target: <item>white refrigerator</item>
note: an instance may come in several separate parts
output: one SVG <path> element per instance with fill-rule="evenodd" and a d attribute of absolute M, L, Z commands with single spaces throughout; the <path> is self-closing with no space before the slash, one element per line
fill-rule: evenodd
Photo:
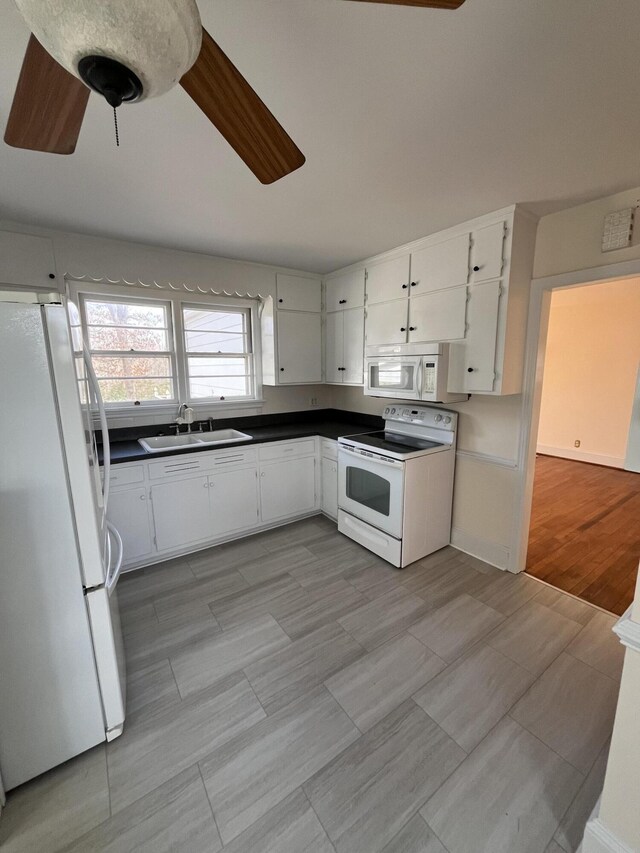
<path fill-rule="evenodd" d="M 95 375 L 73 353 L 67 309 L 60 296 L 0 291 L 0 771 L 7 791 L 105 740 L 110 740 L 122 733 L 125 711 L 125 677 L 123 644 L 115 589 L 122 561 L 122 543 L 116 530 L 105 520 L 108 491 L 108 432 Z M 105 478 L 102 486 L 90 408 L 100 414 L 105 444 Z M 80 386 L 85 381 L 92 389 L 86 405 L 80 403 Z"/>

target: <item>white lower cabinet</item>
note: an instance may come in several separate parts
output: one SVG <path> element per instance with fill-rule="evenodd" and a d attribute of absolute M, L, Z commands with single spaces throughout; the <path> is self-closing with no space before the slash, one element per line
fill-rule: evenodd
<path fill-rule="evenodd" d="M 212 537 L 209 498 L 209 478 L 205 476 L 194 478 L 174 481 L 153 485 L 151 491 L 156 542 L 158 551 L 165 551 L 189 545 Z"/>
<path fill-rule="evenodd" d="M 262 465 L 259 478 L 260 490 L 261 518 L 264 523 L 313 511 L 316 506 L 316 457 L 312 456 L 285 460 Z"/>
<path fill-rule="evenodd" d="M 322 502 L 321 507 L 323 512 L 332 518 L 337 518 L 338 490 L 338 471 L 337 462 L 333 459 L 323 456 L 321 460 L 322 496 Z"/>
<path fill-rule="evenodd" d="M 139 487 L 130 489 L 112 490 L 109 497 L 108 512 L 109 521 L 115 526 L 122 538 L 124 559 L 128 563 L 141 559 L 153 553 L 153 537 L 151 520 L 149 512 L 149 504 L 146 487 Z"/>
<path fill-rule="evenodd" d="M 212 529 L 214 537 L 221 537 L 227 533 L 250 528 L 256 526 L 259 520 L 259 509 L 257 481 L 259 476 L 256 468 L 241 470 L 227 471 L 209 477 L 209 493 L 212 522 Z"/>

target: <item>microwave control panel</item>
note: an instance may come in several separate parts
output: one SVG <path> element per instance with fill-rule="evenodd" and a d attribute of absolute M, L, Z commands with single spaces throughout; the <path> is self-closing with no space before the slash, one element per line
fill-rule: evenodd
<path fill-rule="evenodd" d="M 435 362 L 425 361 L 423 369 L 424 371 L 424 392 L 428 394 L 436 394 L 436 384 L 437 374 Z"/>

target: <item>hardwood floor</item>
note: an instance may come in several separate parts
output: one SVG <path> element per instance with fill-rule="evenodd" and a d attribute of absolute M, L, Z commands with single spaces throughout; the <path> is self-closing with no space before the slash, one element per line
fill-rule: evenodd
<path fill-rule="evenodd" d="M 526 571 L 539 579 L 618 615 L 622 614 L 632 601 L 640 556 L 640 474 L 569 460 L 546 456 L 537 456 L 533 503 Z"/>

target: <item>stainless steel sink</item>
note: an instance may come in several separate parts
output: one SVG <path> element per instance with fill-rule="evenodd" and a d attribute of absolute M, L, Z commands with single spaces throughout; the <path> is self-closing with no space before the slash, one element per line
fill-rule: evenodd
<path fill-rule="evenodd" d="M 251 436 L 234 429 L 223 429 L 207 432 L 202 432 L 172 436 L 158 436 L 138 439 L 138 443 L 149 453 L 154 453 L 170 449 L 180 450 L 190 448 L 232 443 L 242 441 L 251 440 Z"/>

